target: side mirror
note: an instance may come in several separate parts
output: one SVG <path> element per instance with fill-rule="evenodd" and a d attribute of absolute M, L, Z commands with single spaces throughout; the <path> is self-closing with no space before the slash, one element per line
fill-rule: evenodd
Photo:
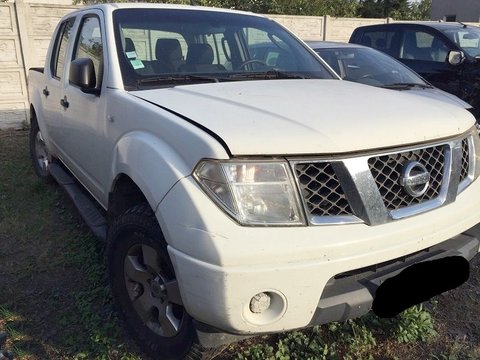
<path fill-rule="evenodd" d="M 94 65 L 92 60 L 88 58 L 79 58 L 72 61 L 70 65 L 69 74 L 69 83 L 79 87 L 83 92 L 97 95 L 100 93 L 98 88 L 96 90 L 96 77 Z"/>
<path fill-rule="evenodd" d="M 462 51 L 451 50 L 448 54 L 448 63 L 453 66 L 457 66 L 461 64 L 462 64 L 465 59 L 465 56 L 463 52 Z"/>

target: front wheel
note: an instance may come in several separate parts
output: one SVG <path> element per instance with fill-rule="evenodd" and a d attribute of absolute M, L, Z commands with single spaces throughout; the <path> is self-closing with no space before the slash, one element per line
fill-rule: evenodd
<path fill-rule="evenodd" d="M 114 299 L 128 327 L 139 346 L 154 359 L 166 359 L 201 358 L 199 345 L 195 343 L 196 336 L 191 317 L 187 313 L 182 305 L 172 264 L 168 256 L 166 243 L 153 212 L 147 204 L 143 204 L 131 208 L 114 221 L 109 231 L 107 252 L 110 280 Z M 194 356 L 198 351 L 200 356 Z"/>

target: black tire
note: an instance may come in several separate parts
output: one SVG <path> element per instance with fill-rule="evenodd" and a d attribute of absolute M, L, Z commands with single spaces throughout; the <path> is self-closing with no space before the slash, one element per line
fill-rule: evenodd
<path fill-rule="evenodd" d="M 30 155 L 34 171 L 35 171 L 36 175 L 45 181 L 49 182 L 53 181 L 49 171 L 50 157 L 36 119 L 32 117 L 30 128 L 29 141 Z"/>
<path fill-rule="evenodd" d="M 114 300 L 119 311 L 134 339 L 143 351 L 154 359 L 198 359 L 203 358 L 203 349 L 196 342 L 196 333 L 191 318 L 182 306 L 170 302 L 168 296 L 160 306 L 157 282 L 176 280 L 172 264 L 168 256 L 166 243 L 153 212 L 148 204 L 141 204 L 130 209 L 113 221 L 107 239 L 107 258 L 109 269 L 109 274 Z M 159 319 L 162 315 L 164 310 L 174 321 L 167 321 L 167 325 L 162 325 Z M 162 308 L 165 304 L 170 304 L 170 312 Z M 174 332 L 174 324 L 178 321 L 178 330 Z M 134 268 L 128 265 L 134 264 Z"/>

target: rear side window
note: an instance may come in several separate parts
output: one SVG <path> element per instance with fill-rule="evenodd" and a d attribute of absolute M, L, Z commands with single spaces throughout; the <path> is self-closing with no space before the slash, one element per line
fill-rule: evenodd
<path fill-rule="evenodd" d="M 395 49 L 396 45 L 394 40 L 397 39 L 399 35 L 395 36 L 396 33 L 392 31 L 374 31 L 372 32 L 365 32 L 361 39 L 360 44 L 377 49 L 390 55 L 393 56 L 395 55 Z"/>
<path fill-rule="evenodd" d="M 67 20 L 61 24 L 59 29 L 52 54 L 52 59 L 50 65 L 51 74 L 56 78 L 59 79 L 63 76 L 65 61 L 66 50 L 71 33 L 72 28 L 76 18 L 72 18 Z"/>
<path fill-rule="evenodd" d="M 101 86 L 103 72 L 103 47 L 100 24 L 98 17 L 94 16 L 87 16 L 82 21 L 74 52 L 73 60 L 79 58 L 88 58 L 93 61 L 96 78 L 96 87 L 98 90 Z"/>

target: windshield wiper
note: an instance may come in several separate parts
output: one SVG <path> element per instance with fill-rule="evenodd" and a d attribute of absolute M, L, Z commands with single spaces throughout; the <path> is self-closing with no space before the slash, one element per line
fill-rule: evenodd
<path fill-rule="evenodd" d="M 395 84 L 391 84 L 380 86 L 380 87 L 389 89 L 404 90 L 410 89 L 415 87 L 423 89 L 430 89 L 434 87 L 428 84 L 414 83 L 393 83 Z"/>
<path fill-rule="evenodd" d="M 163 83 L 176 83 L 180 82 L 184 83 L 201 82 L 214 82 L 216 83 L 220 81 L 218 77 L 200 75 L 184 74 L 174 75 L 157 76 L 145 78 L 137 80 L 137 85 L 145 85 Z"/>
<path fill-rule="evenodd" d="M 257 79 L 261 80 L 266 79 L 264 80 L 275 79 L 305 79 L 310 78 L 296 73 L 294 73 L 275 70 L 271 70 L 263 72 L 254 72 L 238 73 L 230 75 L 228 79 Z"/>

